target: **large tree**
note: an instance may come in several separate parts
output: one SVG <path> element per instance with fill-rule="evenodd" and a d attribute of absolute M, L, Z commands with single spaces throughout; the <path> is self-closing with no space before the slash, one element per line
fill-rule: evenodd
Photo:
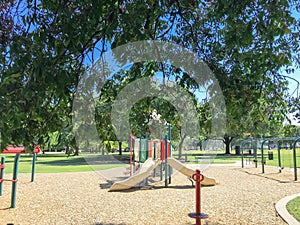
<path fill-rule="evenodd" d="M 299 57 L 293 53 L 298 52 L 299 32 L 299 21 L 292 17 L 292 11 L 299 10 L 299 2 L 294 0 L 266 1 L 262 2 L 257 0 L 245 1 L 226 0 L 214 1 L 192 1 L 188 0 L 166 1 L 140 0 L 134 1 L 71 0 L 13 1 L 0 2 L 1 43 L 0 82 L 1 113 L 2 119 L 0 123 L 2 144 L 13 143 L 22 143 L 26 145 L 38 142 L 42 145 L 47 135 L 71 126 L 72 102 L 77 85 L 87 64 L 94 62 L 97 56 L 110 49 L 123 44 L 140 40 L 156 40 L 169 41 L 183 46 L 193 51 L 205 61 L 218 79 L 223 90 L 228 110 L 227 120 L 229 125 L 224 137 L 233 137 L 242 132 L 253 132 L 253 128 L 235 122 L 252 119 L 255 127 L 256 116 L 266 100 L 268 105 L 272 105 L 269 101 L 274 101 L 275 108 L 282 109 L 287 78 L 282 75 L 280 70 L 289 68 Z M 178 83 L 189 90 L 198 88 L 179 70 Z M 171 76 L 176 69 L 164 69 L 163 78 Z M 147 72 L 147 64 L 138 64 L 137 68 Z M 105 135 L 106 129 L 102 129 L 100 135 Z"/>
<path fill-rule="evenodd" d="M 198 122 L 197 108 L 195 107 L 197 104 L 195 94 L 187 90 L 192 86 L 185 84 L 194 81 L 188 77 L 183 78 L 175 72 L 170 76 L 168 81 L 164 78 L 153 78 L 155 70 L 160 71 L 159 66 L 152 62 L 147 62 L 146 65 L 136 64 L 129 69 L 120 71 L 109 79 L 105 84 L 97 101 L 96 108 L 96 121 L 99 134 L 102 140 L 116 140 L 116 133 L 119 134 L 120 141 L 124 141 L 128 139 L 128 134 L 122 135 L 126 129 L 123 123 L 124 118 L 129 114 L 130 129 L 132 134 L 139 137 L 141 134 L 145 137 L 147 131 L 150 138 L 154 138 L 163 139 L 168 132 L 168 128 L 167 124 L 170 124 L 172 128 L 172 140 L 178 142 L 179 155 L 181 155 L 183 142 L 189 134 L 194 132 L 199 126 L 193 122 Z M 138 82 L 133 82 L 138 78 L 147 78 L 146 87 Z M 160 115 L 162 121 L 158 122 L 153 120 L 154 110 Z M 119 114 L 111 119 L 111 115 L 115 113 Z M 128 104 L 131 106 L 128 111 Z M 193 118 L 188 120 L 184 118 Z"/>
<path fill-rule="evenodd" d="M 299 56 L 297 52 L 299 48 L 299 20 L 292 17 L 292 12 L 299 10 L 299 3 L 295 1 L 254 1 L 211 1 L 210 7 L 206 8 L 202 14 L 193 14 L 188 11 L 181 10 L 180 15 L 183 21 L 190 21 L 186 25 L 178 24 L 177 34 L 182 33 L 188 33 L 187 37 L 179 40 L 181 44 L 196 51 L 208 64 L 218 78 L 225 97 L 227 112 L 227 129 L 224 135 L 224 142 L 226 146 L 226 153 L 229 153 L 230 144 L 233 138 L 251 134 L 255 137 L 270 133 L 271 128 L 276 130 L 281 125 L 287 112 L 287 81 L 289 77 L 282 74 L 285 69 L 288 73 L 293 62 L 298 64 Z"/>

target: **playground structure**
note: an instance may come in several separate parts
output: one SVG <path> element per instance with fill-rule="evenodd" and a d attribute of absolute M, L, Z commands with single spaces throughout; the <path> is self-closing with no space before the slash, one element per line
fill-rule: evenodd
<path fill-rule="evenodd" d="M 158 139 L 152 140 L 148 138 L 148 134 L 146 134 L 146 138 L 135 138 L 132 134 L 130 137 L 130 176 L 126 179 L 116 182 L 110 187 L 110 191 L 124 190 L 129 189 L 133 187 L 149 177 L 153 171 L 155 177 L 157 167 L 160 166 L 160 179 L 162 182 L 164 174 L 165 187 L 167 187 L 171 182 L 172 169 L 174 168 L 181 173 L 186 176 L 192 181 L 192 177 L 195 172 L 195 170 L 189 168 L 185 165 L 179 161 L 172 157 L 172 151 L 171 142 L 167 135 L 166 135 L 164 140 L 160 140 Z M 202 185 L 209 186 L 216 185 L 216 180 L 209 178 L 203 176 Z"/>
<path fill-rule="evenodd" d="M 13 178 L 11 179 L 4 179 L 4 175 L 5 163 L 6 158 L 3 156 L 1 157 L 0 172 L 0 196 L 2 196 L 3 181 L 4 182 L 12 182 L 11 204 L 11 208 L 16 208 L 16 194 L 17 190 L 18 174 L 19 162 L 20 158 L 20 154 L 25 152 L 25 147 L 21 146 L 15 146 L 11 145 L 4 149 L 2 153 L 5 154 L 16 154 L 14 160 L 13 174 Z M 33 152 L 32 169 L 31 178 L 31 182 L 35 181 L 34 180 L 35 172 L 35 166 L 37 157 L 37 153 L 41 152 L 40 151 L 40 146 L 38 145 L 34 148 Z"/>
<path fill-rule="evenodd" d="M 261 158 L 262 173 L 265 173 L 265 169 L 266 159 L 264 155 L 265 151 L 264 147 L 266 143 L 275 145 L 277 146 L 278 166 L 279 174 L 284 167 L 282 161 L 283 156 L 282 158 L 281 150 L 283 150 L 284 149 L 282 145 L 285 141 L 286 143 L 286 147 L 285 147 L 287 150 L 287 143 L 290 143 L 288 147 L 292 149 L 292 161 L 294 176 L 294 181 L 298 181 L 297 172 L 297 143 L 300 142 L 300 137 L 292 137 L 290 138 L 274 138 L 252 139 L 247 139 L 243 140 L 240 144 L 241 149 L 241 153 L 242 167 L 244 167 L 244 163 L 245 155 L 244 153 L 246 144 L 251 144 L 252 146 L 254 142 L 253 153 L 253 154 L 255 166 L 257 169 L 258 165 L 258 155 L 259 157 L 258 150 L 260 145 L 261 156 L 260 154 Z M 269 160 L 273 160 L 273 153 L 272 151 L 268 151 L 268 158 Z"/>

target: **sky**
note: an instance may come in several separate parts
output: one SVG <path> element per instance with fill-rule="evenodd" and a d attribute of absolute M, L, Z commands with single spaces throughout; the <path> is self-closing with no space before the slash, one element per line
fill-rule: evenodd
<path fill-rule="evenodd" d="M 299 99 L 300 91 L 300 87 L 297 88 L 298 84 L 295 81 L 291 80 L 289 82 L 289 92 L 293 97 L 297 98 L 298 97 Z M 289 74 L 289 76 L 295 79 L 300 83 L 300 69 L 297 69 L 293 74 Z M 292 114 L 288 115 L 288 116 L 291 121 L 292 126 L 293 125 L 300 126 L 300 124 L 293 116 L 293 114 Z"/>
<path fill-rule="evenodd" d="M 297 95 L 297 91 L 295 92 L 293 91 L 297 90 L 297 85 L 298 85 L 295 81 L 291 80 L 289 83 L 290 94 L 294 94 L 294 97 L 300 97 L 298 96 Z M 296 69 L 295 67 L 295 72 L 292 74 L 287 75 L 295 79 L 300 82 L 300 69 Z M 298 12 L 295 10 L 293 10 L 292 13 L 293 16 L 298 19 L 300 16 L 300 12 Z M 299 95 L 300 93 L 300 89 L 298 94 Z"/>
<path fill-rule="evenodd" d="M 293 94 L 294 97 L 299 97 L 300 93 L 300 90 L 297 91 L 298 84 L 295 81 L 291 80 L 289 82 L 289 88 L 290 92 L 288 93 Z M 295 79 L 300 83 L 300 69 L 297 69 L 293 74 L 289 74 L 289 76 Z M 298 90 L 300 88 L 299 86 Z"/>

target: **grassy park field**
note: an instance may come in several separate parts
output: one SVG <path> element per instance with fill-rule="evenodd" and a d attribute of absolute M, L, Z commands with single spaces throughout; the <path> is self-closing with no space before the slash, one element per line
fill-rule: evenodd
<path fill-rule="evenodd" d="M 39 154 L 37 158 L 36 165 L 36 173 L 51 173 L 74 172 L 86 172 L 94 170 L 102 170 L 116 167 L 125 165 L 121 163 L 107 163 L 107 157 L 105 156 L 96 157 L 96 156 L 89 154 L 82 154 L 78 156 L 72 156 L 68 157 L 67 155 L 62 153 L 56 154 Z M 32 155 L 28 154 L 22 154 L 20 158 L 19 169 L 19 173 L 31 173 L 32 165 Z M 14 155 L 0 154 L 0 156 L 5 156 L 6 160 L 6 164 L 5 173 L 12 173 L 14 159 Z M 99 158 L 102 160 L 96 165 L 91 166 L 89 159 L 95 159 Z M 118 158 L 118 156 L 115 157 Z"/>
<path fill-rule="evenodd" d="M 224 164 L 231 164 L 241 160 L 242 156 L 240 154 L 236 154 L 232 151 L 231 155 L 222 154 L 223 151 L 214 152 L 206 151 L 192 150 L 194 151 L 184 151 L 182 155 L 182 159 L 189 164 L 197 163 L 201 163 Z M 281 167 L 294 167 L 293 155 L 293 151 L 290 149 L 282 149 L 280 152 Z M 270 150 L 265 150 L 264 155 L 265 165 L 272 166 L 278 166 L 279 162 L 278 159 L 278 149 L 272 149 Z M 254 155 L 249 153 L 245 151 L 244 156 L 244 160 L 253 163 Z M 258 165 L 261 165 L 261 161 L 262 157 L 260 149 L 257 153 L 257 161 Z M 297 166 L 300 167 L 300 149 L 296 149 L 297 157 Z M 274 159 L 269 159 L 269 153 L 271 153 Z M 173 155 L 176 158 L 178 155 L 175 151 Z"/>
<path fill-rule="evenodd" d="M 63 153 L 39 154 L 37 158 L 36 167 L 36 173 L 49 173 L 72 172 L 86 172 L 94 170 L 103 170 L 111 168 L 123 166 L 129 163 L 129 153 L 124 151 L 121 157 L 116 153 L 111 153 L 108 155 L 103 155 L 86 153 L 82 153 L 78 156 L 69 156 Z M 237 162 L 241 162 L 241 155 L 237 155 L 233 153 L 229 155 L 222 154 L 222 151 L 215 152 L 194 150 L 182 151 L 181 160 L 188 164 L 233 164 Z M 21 173 L 30 173 L 32 165 L 32 155 L 28 154 L 22 154 L 20 158 L 19 171 Z M 287 150 L 281 150 L 281 167 L 293 168 L 293 151 L 289 149 Z M 264 156 L 267 166 L 278 166 L 278 151 L 274 149 L 269 151 L 273 153 L 273 158 L 271 161 L 268 157 L 268 151 L 264 151 Z M 11 173 L 13 168 L 14 155 L 6 154 L 0 154 L 0 156 L 6 156 L 6 173 Z M 250 154 L 244 154 L 244 160 L 253 163 L 254 156 Z M 297 165 L 300 166 L 300 150 L 297 148 Z M 258 165 L 261 165 L 261 155 L 259 150 L 257 158 L 258 162 Z M 178 158 L 178 152 L 174 150 L 173 157 Z"/>

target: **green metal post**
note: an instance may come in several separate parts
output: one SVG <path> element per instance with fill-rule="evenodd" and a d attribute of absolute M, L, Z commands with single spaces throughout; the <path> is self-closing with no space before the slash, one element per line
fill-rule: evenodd
<path fill-rule="evenodd" d="M 244 146 L 241 146 L 241 154 L 242 164 L 242 168 L 244 168 Z"/>
<path fill-rule="evenodd" d="M 281 168 L 281 157 L 280 152 L 281 146 L 280 145 L 280 141 L 277 142 L 278 156 L 278 167 Z M 281 172 L 281 169 L 279 169 L 279 172 Z"/>
<path fill-rule="evenodd" d="M 164 180 L 163 179 L 163 165 L 161 162 L 160 167 L 160 181 Z"/>
<path fill-rule="evenodd" d="M 247 141 L 243 140 L 240 144 L 241 150 L 242 150 L 241 159 L 242 163 L 241 161 L 242 165 L 242 168 L 244 168 L 244 153 L 243 155 L 244 143 Z"/>
<path fill-rule="evenodd" d="M 298 141 L 299 143 L 300 139 L 300 138 L 298 138 L 294 141 L 293 146 L 293 154 L 294 170 L 294 180 L 297 181 L 297 160 L 296 156 L 297 158 L 296 151 L 296 145 Z"/>
<path fill-rule="evenodd" d="M 257 153 L 257 140 L 255 139 L 254 151 L 255 155 L 255 168 L 259 167 L 258 166 Z M 251 144 L 253 145 L 252 142 L 253 144 L 253 139 Z"/>
<path fill-rule="evenodd" d="M 243 155 L 244 146 L 246 143 L 251 141 L 252 143 L 252 138 L 251 140 L 247 139 L 243 140 L 240 144 L 240 148 L 242 151 L 241 157 L 242 163 L 242 168 L 244 168 L 244 153 Z"/>
<path fill-rule="evenodd" d="M 139 158 L 138 160 L 140 163 L 141 159 L 142 153 L 141 154 L 142 150 L 142 130 L 140 130 L 140 137 L 139 150 Z"/>
<path fill-rule="evenodd" d="M 0 168 L 0 179 L 3 179 L 4 177 L 4 168 Z M 1 165 L 5 166 L 5 158 L 3 155 L 1 158 Z M 2 194 L 3 182 L 0 182 L 0 196 L 2 196 Z"/>
<path fill-rule="evenodd" d="M 153 146 L 153 159 L 156 159 L 156 144 L 154 141 Z M 153 174 L 155 175 L 153 175 L 155 178 L 156 174 L 156 168 L 155 167 Z"/>
<path fill-rule="evenodd" d="M 168 167 L 168 172 L 169 180 L 169 184 L 171 184 L 171 178 L 172 172 L 172 168 L 169 164 Z M 171 152 L 171 142 L 170 144 L 170 154 Z M 170 155 L 172 156 L 171 153 Z M 167 144 L 168 146 L 168 143 Z M 168 153 L 168 150 L 167 151 Z"/>
<path fill-rule="evenodd" d="M 172 151 L 171 136 L 171 124 L 168 124 L 168 137 L 170 144 L 170 157 L 172 157 Z M 169 172 L 168 176 L 169 174 L 169 184 L 171 184 L 171 180 L 172 168 L 169 164 L 168 166 Z"/>
<path fill-rule="evenodd" d="M 265 171 L 264 166 L 264 148 L 263 147 L 265 143 L 267 140 L 263 140 L 261 146 L 262 161 L 262 173 L 266 172 Z"/>
<path fill-rule="evenodd" d="M 171 124 L 168 124 L 168 138 L 170 142 L 170 148 L 171 158 L 172 156 L 172 151 L 171 138 Z"/>
<path fill-rule="evenodd" d="M 165 144 L 164 142 L 165 146 L 165 187 L 168 187 L 168 153 L 167 144 L 168 146 L 167 139 L 167 134 L 165 137 Z"/>
<path fill-rule="evenodd" d="M 16 154 L 14 162 L 14 166 L 13 177 L 14 182 L 12 182 L 12 187 L 11 204 L 11 208 L 15 208 L 16 206 L 16 196 L 17 186 L 18 172 L 18 168 L 19 164 L 20 154 L 18 154 L 20 153 Z"/>
<path fill-rule="evenodd" d="M 135 140 L 136 142 L 135 138 L 133 138 L 132 143 L 132 150 L 131 148 L 132 152 L 132 161 L 134 165 L 135 159 L 135 150 L 134 152 L 135 148 Z"/>
<path fill-rule="evenodd" d="M 146 147 L 145 145 L 146 149 L 146 158 L 147 160 L 149 155 L 148 152 L 149 151 L 148 140 L 149 139 L 148 135 L 149 137 L 148 132 L 146 132 Z"/>
<path fill-rule="evenodd" d="M 172 172 L 172 168 L 169 164 L 168 167 L 169 171 L 168 169 L 169 173 L 168 175 L 169 177 L 169 184 L 171 184 L 171 178 Z"/>
<path fill-rule="evenodd" d="M 32 183 L 34 181 L 35 173 L 35 168 L 37 155 L 35 152 L 33 155 L 32 166 L 31 181 Z"/>

